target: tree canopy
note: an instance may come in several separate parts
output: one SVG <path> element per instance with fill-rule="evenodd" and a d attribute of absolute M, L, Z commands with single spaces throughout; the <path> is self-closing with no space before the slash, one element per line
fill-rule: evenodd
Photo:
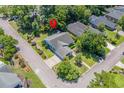
<path fill-rule="evenodd" d="M 86 32 L 82 34 L 82 35 L 77 41 L 76 45 L 79 50 L 83 52 L 87 52 L 88 53 L 93 54 L 99 57 L 104 57 L 105 56 L 105 52 L 106 42 L 105 38 L 102 34 L 98 34 L 91 32 L 93 31 L 87 30 Z"/>
<path fill-rule="evenodd" d="M 58 67 L 57 68 L 57 72 L 58 76 L 64 80 L 66 80 L 70 81 L 78 79 L 80 75 L 80 73 L 76 67 L 72 66 L 69 60 L 64 60 L 64 62 L 60 63 Z"/>
<path fill-rule="evenodd" d="M 15 46 L 17 43 L 17 41 L 10 36 L 6 35 L 3 34 L 3 31 L 0 27 L 0 45 L 4 46 L 3 47 L 3 56 L 6 60 L 10 60 L 16 51 L 16 47 Z M 1 33 L 2 33 L 2 34 L 1 35 Z"/>
<path fill-rule="evenodd" d="M 95 79 L 93 79 L 90 83 L 88 87 L 95 88 L 123 88 L 124 86 L 124 76 L 120 74 L 117 74 L 108 72 L 102 71 L 102 73 L 95 73 Z"/>

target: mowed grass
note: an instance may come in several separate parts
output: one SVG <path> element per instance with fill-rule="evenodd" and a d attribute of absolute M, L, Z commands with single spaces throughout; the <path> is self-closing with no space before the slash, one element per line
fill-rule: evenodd
<path fill-rule="evenodd" d="M 54 55 L 52 51 L 49 49 L 47 47 L 44 43 L 44 39 L 48 37 L 48 34 L 46 33 L 43 34 L 42 35 L 41 33 L 40 38 L 37 39 L 36 42 L 41 48 L 42 51 L 43 49 L 43 51 L 48 58 L 52 57 Z"/>
<path fill-rule="evenodd" d="M 112 88 L 124 88 L 124 75 L 111 73 L 109 74 L 108 75 L 108 79 L 107 76 L 105 82 L 108 82 L 108 86 L 105 87 Z M 105 76 L 104 77 L 105 79 Z"/>
<path fill-rule="evenodd" d="M 110 50 L 109 48 L 105 48 L 105 54 L 107 54 L 111 51 Z"/>
<path fill-rule="evenodd" d="M 74 57 L 73 59 L 72 57 L 71 62 L 72 66 L 76 67 L 82 75 L 84 73 L 88 70 L 88 66 L 87 68 L 86 66 L 82 64 L 82 67 L 78 67 L 75 63 Z"/>
<path fill-rule="evenodd" d="M 86 63 L 87 65 L 91 67 L 97 63 L 97 62 L 94 61 L 92 57 L 87 57 L 84 55 L 82 55 L 82 61 Z"/>
<path fill-rule="evenodd" d="M 116 36 L 117 32 L 110 31 L 106 29 L 105 28 L 106 35 L 107 33 L 107 38 L 110 39 L 114 40 L 112 39 L 116 40 L 116 46 L 122 43 L 123 41 L 124 43 L 124 37 L 122 36 L 121 35 L 119 39 L 116 38 Z"/>
<path fill-rule="evenodd" d="M 24 76 L 25 77 L 26 77 L 31 80 L 32 84 L 31 82 L 31 88 L 45 88 L 45 86 L 37 76 L 33 71 L 29 72 L 25 72 L 22 68 L 14 68 L 13 66 L 12 70 L 13 72 Z"/>
<path fill-rule="evenodd" d="M 121 60 L 121 61 L 124 65 L 124 56 Z"/>
<path fill-rule="evenodd" d="M 40 36 L 36 41 L 36 42 L 41 48 L 40 49 L 44 51 L 45 55 L 49 58 L 53 56 L 55 54 L 51 53 L 53 52 L 51 51 L 43 44 L 43 40 L 47 37 L 48 37 L 48 34 L 46 33 L 41 34 Z M 15 30 L 19 32 L 19 33 L 24 39 L 28 39 L 27 38 L 28 33 L 26 33 L 24 34 L 18 31 L 20 29 L 18 27 L 16 23 L 17 22 L 11 21 L 9 23 Z M 33 49 L 37 50 L 34 48 L 33 48 Z"/>
<path fill-rule="evenodd" d="M 11 63 L 3 58 L 0 58 L 0 61 L 3 62 L 3 63 L 8 65 L 9 64 Z"/>

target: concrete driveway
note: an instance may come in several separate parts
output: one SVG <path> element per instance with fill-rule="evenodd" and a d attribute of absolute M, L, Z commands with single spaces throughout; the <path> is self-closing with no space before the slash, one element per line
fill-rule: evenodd
<path fill-rule="evenodd" d="M 52 70 L 53 66 L 54 66 L 59 63 L 61 62 L 60 58 L 55 55 L 54 56 L 46 60 L 43 61 L 48 65 L 48 68 L 49 66 Z"/>

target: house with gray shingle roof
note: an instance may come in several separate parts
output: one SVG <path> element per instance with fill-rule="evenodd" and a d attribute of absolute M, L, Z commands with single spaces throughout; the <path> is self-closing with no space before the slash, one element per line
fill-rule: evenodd
<path fill-rule="evenodd" d="M 17 74 L 11 73 L 5 72 L 7 73 L 1 72 L 0 73 L 0 88 L 17 88 L 22 87 L 22 85 L 21 81 L 18 77 Z"/>
<path fill-rule="evenodd" d="M 106 18 L 111 21 L 114 22 L 118 22 L 119 18 L 120 20 L 123 15 L 124 17 L 124 12 L 118 11 L 119 10 L 114 10 L 109 13 L 105 14 Z"/>
<path fill-rule="evenodd" d="M 17 75 L 17 74 L 12 73 L 11 71 L 6 64 L 4 64 L 1 60 L 0 63 L 0 88 L 17 88 L 22 87 L 22 83 L 20 79 Z"/>
<path fill-rule="evenodd" d="M 1 61 L 0 62 L 0 72 L 11 72 L 10 68 L 5 64 Z"/>
<path fill-rule="evenodd" d="M 74 22 L 76 23 L 72 23 L 67 26 L 67 30 L 74 35 L 79 37 L 79 36 L 83 34 L 87 28 L 87 26 L 80 22 Z"/>
<path fill-rule="evenodd" d="M 109 20 L 104 16 L 100 16 L 98 17 L 94 15 L 92 15 L 89 19 L 91 24 L 94 28 L 98 28 L 101 23 L 103 23 L 106 27 L 107 28 L 110 30 L 115 30 L 116 28 L 116 24 Z"/>
<path fill-rule="evenodd" d="M 124 12 L 124 6 L 115 6 L 114 9 L 119 11 Z"/>
<path fill-rule="evenodd" d="M 59 58 L 63 60 L 66 56 L 71 56 L 72 55 L 72 51 L 68 46 L 74 43 L 73 39 L 70 37 L 68 32 L 64 32 L 60 33 L 57 33 L 48 37 L 44 40 L 45 42 L 52 51 L 59 57 L 61 57 Z"/>

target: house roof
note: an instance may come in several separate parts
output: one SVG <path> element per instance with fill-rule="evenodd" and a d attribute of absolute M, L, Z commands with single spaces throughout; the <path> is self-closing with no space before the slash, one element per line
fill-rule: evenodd
<path fill-rule="evenodd" d="M 61 32 L 63 33 L 58 33 L 50 36 L 45 39 L 45 41 L 49 42 L 50 44 L 51 45 L 55 48 L 58 53 L 64 58 L 67 54 L 71 52 L 71 49 L 67 46 L 69 45 L 73 43 L 74 43 L 73 39 L 70 37 L 68 32 Z"/>
<path fill-rule="evenodd" d="M 114 9 L 119 11 L 124 12 L 124 6 L 118 6 L 114 7 Z"/>
<path fill-rule="evenodd" d="M 8 66 L 1 61 L 0 62 L 0 72 L 11 72 Z"/>
<path fill-rule="evenodd" d="M 107 19 L 105 16 L 99 16 L 99 17 L 92 15 L 90 18 L 90 23 L 98 27 L 100 23 L 104 23 L 106 26 L 112 28 L 110 29 L 115 29 L 116 28 L 116 24 L 108 20 Z"/>
<path fill-rule="evenodd" d="M 21 84 L 21 80 L 18 78 L 16 74 L 12 73 L 6 73 L 0 72 L 0 88 L 13 88 L 17 86 L 19 84 Z"/>
<path fill-rule="evenodd" d="M 85 31 L 87 27 L 87 26 L 79 22 L 74 22 L 76 23 L 72 23 L 67 26 L 68 31 L 77 36 L 80 36 L 84 31 L 85 33 Z"/>
<path fill-rule="evenodd" d="M 115 10 L 114 10 L 111 12 L 106 14 L 106 15 L 118 20 L 123 16 L 124 16 L 124 12 L 119 11 Z"/>

